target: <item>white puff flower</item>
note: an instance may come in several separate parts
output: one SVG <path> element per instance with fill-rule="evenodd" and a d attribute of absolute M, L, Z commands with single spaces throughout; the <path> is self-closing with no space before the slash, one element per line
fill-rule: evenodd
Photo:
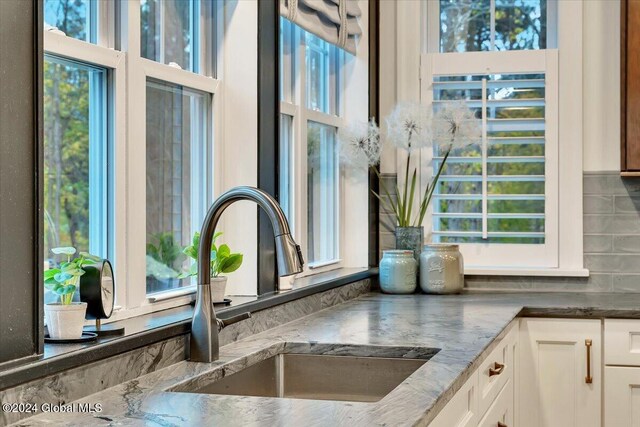
<path fill-rule="evenodd" d="M 379 164 L 381 150 L 380 141 L 380 132 L 376 123 L 373 119 L 369 122 L 355 122 L 346 127 L 341 128 L 338 134 L 339 152 L 342 163 L 356 167 L 367 167 Z"/>
<path fill-rule="evenodd" d="M 396 148 L 401 148 L 410 152 L 414 150 L 423 148 L 430 145 L 432 136 L 431 128 L 432 110 L 417 103 L 412 103 L 404 102 L 397 105 L 392 112 L 386 119 L 387 125 L 387 138 Z"/>
<path fill-rule="evenodd" d="M 476 118 L 474 112 L 462 101 L 446 102 L 434 115 L 433 124 L 433 143 L 440 146 L 445 152 L 451 149 L 461 148 L 471 145 L 480 143 L 482 136 L 482 125 L 480 120 Z"/>

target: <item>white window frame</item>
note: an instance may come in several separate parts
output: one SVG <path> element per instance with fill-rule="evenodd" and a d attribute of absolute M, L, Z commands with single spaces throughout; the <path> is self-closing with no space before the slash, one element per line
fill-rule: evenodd
<path fill-rule="evenodd" d="M 195 291 L 195 284 L 156 294 L 146 294 L 146 215 L 139 214 L 146 211 L 146 151 L 146 99 L 147 79 L 151 78 L 202 92 L 210 95 L 208 126 L 209 138 L 214 138 L 207 162 L 212 166 L 211 176 L 207 178 L 208 183 L 217 181 L 220 174 L 218 139 L 214 126 L 219 116 L 218 100 L 216 96 L 220 81 L 210 76 L 195 73 L 141 57 L 140 38 L 140 3 L 136 1 L 124 1 L 121 21 L 121 31 L 122 49 L 127 52 L 127 109 L 129 113 L 127 131 L 127 190 L 126 253 L 127 259 L 125 296 L 117 295 L 126 301 L 126 312 L 122 315 L 127 317 L 138 315 L 186 304 L 190 302 Z M 215 198 L 216 191 L 215 184 L 208 189 L 206 204 L 210 204 Z M 202 70 L 208 74 L 212 70 Z"/>
<path fill-rule="evenodd" d="M 465 267 L 465 274 L 492 275 L 567 276 L 586 277 L 589 273 L 583 263 L 582 171 L 582 53 L 583 3 L 558 1 L 556 15 L 549 18 L 549 37 L 557 37 L 558 61 L 558 165 L 557 224 L 558 230 L 556 267 L 532 267 L 527 265 L 526 259 L 507 263 L 497 256 L 490 265 Z M 433 12 L 439 3 L 424 0 L 398 2 L 396 12 L 396 81 L 396 99 L 421 101 L 422 85 L 426 85 L 421 65 L 425 66 L 429 61 L 425 56 L 440 42 L 430 42 L 434 35 L 439 36 L 438 14 Z M 426 185 L 431 175 L 430 156 L 427 149 L 411 160 L 420 168 L 420 181 L 422 186 Z M 399 152 L 395 160 L 398 171 L 406 158 Z M 403 185 L 403 178 L 399 173 L 398 182 Z M 423 34 L 419 39 L 415 34 Z"/>
<path fill-rule="evenodd" d="M 517 265 L 529 268 L 558 268 L 558 136 L 557 127 L 558 107 L 558 51 L 554 49 L 529 51 L 445 53 L 426 54 L 422 56 L 423 62 L 421 66 L 421 99 L 424 104 L 431 107 L 433 100 L 433 88 L 432 83 L 437 76 L 460 75 L 537 73 L 545 73 L 545 243 L 539 244 L 461 243 L 460 247 L 465 257 L 465 263 L 471 270 L 494 264 L 497 259 L 502 265 Z M 422 169 L 433 176 L 432 160 L 433 150 L 425 149 L 422 154 Z M 432 224 L 433 206 L 430 206 L 427 221 L 424 225 L 428 233 L 432 233 Z M 422 187 L 420 194 L 424 191 Z"/>
<path fill-rule="evenodd" d="M 290 95 L 291 100 L 281 100 L 280 105 L 280 114 L 291 118 L 290 163 L 289 199 L 290 219 L 294 239 L 301 247 L 306 262 L 303 272 L 294 277 L 299 278 L 345 267 L 343 258 L 345 237 L 344 228 L 345 184 L 341 166 L 338 176 L 337 224 L 337 259 L 312 263 L 308 262 L 307 219 L 307 123 L 311 121 L 324 125 L 334 127 L 337 133 L 345 124 L 344 115 L 345 107 L 343 102 L 345 66 L 344 54 L 339 54 L 337 67 L 339 75 L 336 89 L 339 95 L 337 109 L 338 116 L 307 108 L 306 89 L 306 45 L 303 30 L 292 24 L 290 34 L 285 34 L 285 40 L 289 36 L 293 47 L 292 55 L 285 55 L 284 60 L 285 67 L 281 72 L 290 71 L 294 73 L 290 77 L 293 84 L 293 91 Z M 291 280 L 285 278 L 280 281 L 282 289 Z M 287 93 L 285 88 L 285 98 Z"/>
<path fill-rule="evenodd" d="M 147 77 L 206 93 L 211 95 L 208 122 L 209 141 L 213 140 L 213 148 L 209 154 L 210 174 L 208 181 L 214 183 L 208 190 L 206 203 L 210 204 L 220 189 L 220 147 L 214 141 L 220 141 L 221 126 L 214 126 L 220 117 L 220 99 L 216 99 L 220 81 L 210 76 L 216 71 L 207 66 L 216 62 L 214 58 L 207 58 L 199 63 L 207 75 L 197 74 L 140 57 L 140 5 L 138 1 L 114 0 L 89 5 L 98 9 L 98 24 L 97 43 L 92 43 L 67 36 L 55 29 L 44 32 L 44 49 L 47 54 L 107 69 L 107 130 L 109 153 L 109 191 L 107 195 L 109 202 L 109 257 L 115 267 L 117 307 L 109 322 L 187 304 L 192 300 L 195 286 L 186 287 L 149 297 L 146 292 L 146 215 L 138 214 L 146 211 L 146 138 L 145 131 L 146 113 L 145 102 Z M 120 50 L 116 49 L 116 1 L 120 1 Z M 213 33 L 200 26 L 201 37 L 210 37 L 207 41 L 213 41 Z M 204 43 L 200 44 L 200 53 L 205 52 Z M 209 42 L 211 52 L 216 51 Z"/>

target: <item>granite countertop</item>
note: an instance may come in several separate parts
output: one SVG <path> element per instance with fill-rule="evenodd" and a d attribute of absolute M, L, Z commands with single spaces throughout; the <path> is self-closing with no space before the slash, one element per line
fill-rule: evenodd
<path fill-rule="evenodd" d="M 101 413 L 43 414 L 23 420 L 20 425 L 62 424 L 67 425 L 158 425 L 163 426 L 204 425 L 247 426 L 252 425 L 347 425 L 351 426 L 392 425 L 426 425 L 437 414 L 491 350 L 498 344 L 506 327 L 516 316 L 598 318 L 640 318 L 640 294 L 514 293 L 472 292 L 454 296 L 409 295 L 396 296 L 373 293 L 222 347 L 220 360 L 208 365 L 185 361 L 84 398 L 78 402 L 103 405 Z M 401 352 L 412 353 L 440 349 L 428 362 L 379 402 L 364 403 L 252 397 L 206 395 L 165 391 L 181 384 L 196 385 L 231 373 L 277 353 L 303 347 L 319 353 L 339 354 L 350 346 L 362 346 L 359 351 L 369 351 L 374 354 L 387 347 L 402 347 Z"/>

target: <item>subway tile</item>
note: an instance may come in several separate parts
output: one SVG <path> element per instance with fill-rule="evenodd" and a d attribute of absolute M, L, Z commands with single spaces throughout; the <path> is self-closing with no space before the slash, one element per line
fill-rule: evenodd
<path fill-rule="evenodd" d="M 603 195 L 585 195 L 583 200 L 584 214 L 600 214 L 613 213 L 614 209 L 613 196 Z"/>
<path fill-rule="evenodd" d="M 534 277 L 532 280 L 532 289 L 539 291 L 572 292 L 610 292 L 612 289 L 612 275 L 608 273 L 592 273 L 587 277 Z"/>
<path fill-rule="evenodd" d="M 640 183 L 636 180 L 624 180 L 616 173 L 605 173 L 601 174 L 585 174 L 583 181 L 584 187 L 584 194 L 592 194 L 609 195 L 618 194 L 622 195 L 629 194 L 636 194 L 640 195 Z"/>
<path fill-rule="evenodd" d="M 586 214 L 584 217 L 584 230 L 585 234 L 605 234 L 609 233 L 614 234 L 640 233 L 640 220 L 637 215 L 631 214 L 626 214 L 614 215 L 608 214 L 604 215 Z"/>
<path fill-rule="evenodd" d="M 618 253 L 640 253 L 640 235 L 618 235 L 613 237 L 613 252 Z"/>
<path fill-rule="evenodd" d="M 595 273 L 601 272 L 620 273 L 640 273 L 640 255 L 632 254 L 585 254 L 584 259 L 586 268 Z"/>
<path fill-rule="evenodd" d="M 382 214 L 381 212 L 380 217 L 380 228 L 381 232 L 391 232 L 391 233 L 395 231 L 396 223 L 396 219 L 394 215 L 388 214 Z"/>
<path fill-rule="evenodd" d="M 631 292 L 636 293 L 640 292 L 640 275 L 636 274 L 613 274 L 612 285 L 613 292 Z"/>
<path fill-rule="evenodd" d="M 583 245 L 585 253 L 607 253 L 612 252 L 613 246 L 613 236 L 606 234 L 604 235 L 584 235 Z"/>
<path fill-rule="evenodd" d="M 614 205 L 616 213 L 629 213 L 631 214 L 636 213 L 640 213 L 640 196 L 630 196 L 618 195 L 614 197 Z"/>
<path fill-rule="evenodd" d="M 381 232 L 380 235 L 380 251 L 384 250 L 395 249 L 395 236 L 393 233 L 385 232 Z"/>

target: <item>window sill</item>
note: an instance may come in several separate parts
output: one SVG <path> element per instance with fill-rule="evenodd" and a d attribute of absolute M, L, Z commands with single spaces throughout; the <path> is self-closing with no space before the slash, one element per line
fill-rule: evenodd
<path fill-rule="evenodd" d="M 555 268 L 541 269 L 513 268 L 485 268 L 465 267 L 465 275 L 498 276 L 531 276 L 564 277 L 589 277 L 589 270 L 584 268 L 580 269 L 559 269 Z"/>
<path fill-rule="evenodd" d="M 110 323 L 110 325 L 125 327 L 125 335 L 117 337 L 105 337 L 89 344 L 69 344 L 65 345 L 45 344 L 44 354 L 36 359 L 17 366 L 13 364 L 0 373 L 0 391 L 35 379 L 54 374 L 146 346 L 190 332 L 193 308 L 188 304 L 179 307 L 155 312 Z M 223 319 L 245 312 L 255 312 L 375 276 L 378 269 L 355 268 L 345 268 L 307 277 L 297 280 L 293 289 L 280 291 L 255 297 L 231 296 L 232 301 L 231 305 L 216 310 L 217 315 Z"/>

